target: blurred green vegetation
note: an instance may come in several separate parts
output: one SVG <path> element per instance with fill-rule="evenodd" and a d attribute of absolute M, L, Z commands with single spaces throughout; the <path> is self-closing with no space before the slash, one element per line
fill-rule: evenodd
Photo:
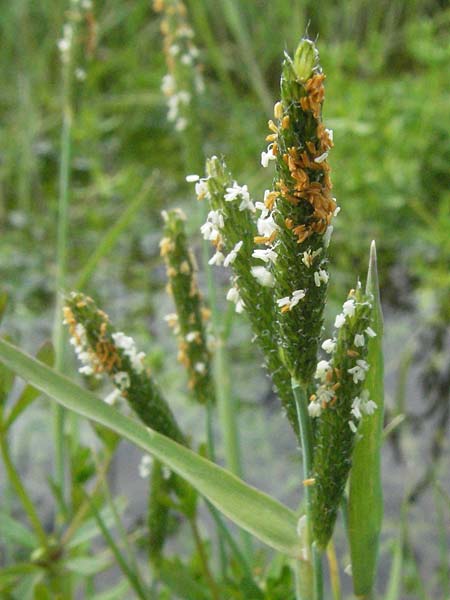
<path fill-rule="evenodd" d="M 335 194 L 342 211 L 336 223 L 331 252 L 331 299 L 336 305 L 342 301 L 356 274 L 363 276 L 370 239 L 377 239 L 383 302 L 390 311 L 415 311 L 417 344 L 427 344 L 423 375 L 432 414 L 439 415 L 440 435 L 448 424 L 448 366 L 442 358 L 446 345 L 444 330 L 449 321 L 450 197 L 450 91 L 450 10 L 444 0 L 303 0 L 295 3 L 288 0 L 186 0 L 200 53 L 206 87 L 199 110 L 204 129 L 203 155 L 224 154 L 239 183 L 248 183 L 254 199 L 261 199 L 271 176 L 260 166 L 259 153 L 265 149 L 266 124 L 278 95 L 279 66 L 284 48 L 292 50 L 305 31 L 317 38 L 326 79 L 325 121 L 334 131 L 335 146 L 330 155 Z M 185 168 L 179 138 L 166 118 L 167 110 L 160 83 L 166 71 L 158 19 L 148 0 L 99 0 L 94 2 L 91 17 L 79 25 L 76 43 L 78 76 L 73 81 L 73 148 L 71 166 L 69 250 L 69 280 L 73 286 L 105 233 L 144 190 L 148 197 L 111 252 L 103 258 L 86 289 L 141 342 L 163 329 L 154 319 L 166 283 L 157 245 L 161 236 L 160 210 L 181 205 L 189 216 L 193 243 L 199 249 L 200 214 L 190 185 L 185 183 Z M 6 324 L 16 341 L 29 348 L 50 335 L 55 287 L 55 249 L 62 112 L 60 56 L 57 47 L 70 1 L 63 0 L 6 0 L 0 4 L 1 73 L 0 113 L 3 126 L 0 144 L 0 283 L 10 294 Z M 246 344 L 247 332 L 236 331 L 233 340 L 236 378 L 246 379 L 245 365 L 259 364 Z M 164 340 L 152 341 L 155 370 L 162 369 Z M 252 398 L 243 387 L 242 398 Z"/>
<path fill-rule="evenodd" d="M 318 36 L 322 62 L 327 76 L 326 121 L 335 131 L 335 146 L 331 159 L 336 197 L 343 210 L 337 222 L 333 248 L 335 297 L 341 298 L 351 283 L 355 269 L 362 274 L 368 242 L 376 237 L 382 266 L 384 299 L 397 307 L 414 303 L 413 289 L 437 299 L 448 289 L 449 162 L 449 47 L 446 43 L 450 13 L 434 1 L 405 0 L 372 2 L 359 0 L 339 4 L 330 0 L 296 2 L 233 2 L 263 82 L 263 96 L 241 59 L 242 47 L 225 2 L 188 1 L 205 71 L 206 89 L 200 112 L 206 133 L 204 153 L 224 153 L 238 180 L 249 184 L 256 199 L 268 185 L 267 174 L 258 166 L 269 114 L 266 103 L 277 98 L 279 63 L 283 48 L 291 48 L 307 28 L 311 36 Z M 70 243 L 71 272 L 74 277 L 95 249 L 101 233 L 112 224 L 139 191 L 146 179 L 157 169 L 156 184 L 138 218 L 121 240 L 110 260 L 103 261 L 93 287 L 110 291 L 112 277 L 128 291 L 146 292 L 162 278 L 154 276 L 160 208 L 180 204 L 195 213 L 193 196 L 187 186 L 178 138 L 166 120 L 166 106 L 160 87 L 165 68 L 157 17 L 147 1 L 131 2 L 108 1 L 94 4 L 92 18 L 78 28 L 76 67 L 86 72 L 86 80 L 74 82 L 72 103 L 74 107 Z M 53 292 L 54 251 L 61 113 L 60 67 L 57 46 L 67 9 L 64 2 L 19 0 L 2 5 L 1 35 L 4 48 L 0 59 L 4 83 L 0 92 L 0 109 L 4 125 L 0 145 L 0 172 L 1 280 L 13 290 L 14 306 L 19 315 L 38 313 L 46 306 Z M 150 309 L 147 294 L 140 308 L 137 300 L 130 303 L 131 312 Z"/>

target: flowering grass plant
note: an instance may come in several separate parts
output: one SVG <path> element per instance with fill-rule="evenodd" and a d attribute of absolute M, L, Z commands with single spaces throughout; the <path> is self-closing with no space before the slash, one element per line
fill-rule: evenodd
<path fill-rule="evenodd" d="M 214 248 L 205 266 L 210 276 L 214 267 L 230 269 L 230 286 L 225 295 L 241 318 L 247 318 L 264 357 L 264 365 L 300 446 L 298 484 L 298 507 L 291 509 L 238 478 L 238 455 L 232 472 L 217 465 L 212 419 L 219 403 L 219 414 L 227 416 L 220 368 L 226 336 L 217 328 L 217 305 L 199 291 L 197 259 L 188 242 L 185 214 L 179 210 L 164 211 L 164 229 L 160 247 L 175 311 L 165 316 L 178 341 L 178 358 L 186 373 L 189 393 L 207 415 L 204 445 L 196 446 L 188 432 L 183 430 L 146 357 L 131 337 L 115 328 L 107 314 L 89 296 L 76 292 L 65 295 L 63 319 L 79 362 L 79 372 L 92 383 L 107 377 L 113 389 L 102 399 L 62 375 L 62 362 L 56 371 L 20 351 L 5 340 L 0 340 L 0 356 L 3 372 L 0 419 L 3 460 L 32 527 L 33 553 L 22 569 L 36 577 L 35 598 L 72 598 L 79 588 L 90 598 L 100 598 L 85 581 L 113 562 L 122 571 L 124 585 L 111 593 L 110 598 L 133 596 L 143 598 L 324 600 L 329 586 L 323 575 L 324 556 L 328 556 L 331 589 L 336 600 L 342 597 L 332 537 L 340 510 L 345 513 L 355 595 L 359 598 L 374 598 L 382 508 L 379 459 L 383 413 L 382 326 L 374 242 L 371 247 L 366 285 L 358 280 L 335 318 L 333 336 L 325 340 L 323 323 L 330 275 L 328 252 L 338 207 L 332 191 L 329 161 L 334 136 L 322 121 L 325 78 L 314 42 L 302 38 L 292 57 L 285 53 L 281 71 L 280 99 L 276 101 L 261 162 L 263 168 L 275 164 L 276 174 L 260 202 L 253 200 L 247 185 L 237 184 L 222 158 L 207 159 L 205 175 L 190 173 L 186 178 L 207 210 L 199 234 Z M 10 424 L 38 389 L 66 408 L 91 420 L 102 447 L 100 464 L 92 465 L 90 450 L 86 449 L 86 477 L 71 482 L 80 488 L 97 472 L 97 488 L 68 499 L 60 488 L 60 512 L 68 517 L 68 525 L 48 536 L 9 458 L 6 438 Z M 156 9 L 164 14 L 165 53 L 171 72 L 163 82 L 171 119 L 178 134 L 190 137 L 189 107 L 201 89 L 195 48 L 182 2 L 155 2 Z M 147 552 L 149 569 L 143 572 L 144 559 L 137 560 L 107 487 L 102 491 L 104 475 L 120 438 L 129 440 L 145 451 L 140 474 L 149 477 L 148 514 L 139 545 Z M 194 549 L 190 560 L 169 555 L 167 540 L 180 523 L 189 525 Z M 29 381 L 28 395 L 7 412 L 4 407 L 11 371 Z M 246 534 L 238 538 L 222 515 L 277 553 L 270 566 L 262 565 L 252 541 Z M 216 554 L 200 528 L 200 498 L 204 499 L 215 529 Z M 90 541 L 101 533 L 108 549 L 102 561 L 95 554 Z M 237 440 L 238 420 L 219 419 L 229 439 Z M 3 573 L 2 588 L 15 590 L 19 570 Z M 121 536 L 117 541 L 108 532 L 108 508 Z M 179 81 L 192 78 L 189 90 L 179 88 Z M 88 534 L 79 533 L 88 524 Z"/>

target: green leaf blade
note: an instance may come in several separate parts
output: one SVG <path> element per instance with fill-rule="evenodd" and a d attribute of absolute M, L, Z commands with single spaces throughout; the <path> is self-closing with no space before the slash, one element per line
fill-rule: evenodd
<path fill-rule="evenodd" d="M 78 557 L 70 557 L 63 565 L 70 571 L 79 575 L 86 577 L 92 576 L 106 570 L 112 566 L 112 560 L 109 558 L 90 556 L 82 556 Z"/>
<path fill-rule="evenodd" d="M 381 477 L 381 453 L 384 407 L 384 371 L 382 342 L 383 338 L 383 320 L 379 290 L 375 243 L 372 242 L 367 280 L 366 293 L 371 293 L 373 297 L 372 318 L 372 327 L 377 336 L 368 341 L 368 362 L 370 366 L 365 383 L 365 388 L 378 407 L 372 416 L 364 416 L 358 430 L 361 437 L 355 445 L 349 484 L 348 525 L 354 593 L 363 598 L 370 597 L 374 586 L 378 557 L 378 548 L 383 516 L 383 499 Z"/>
<path fill-rule="evenodd" d="M 17 419 L 34 401 L 40 395 L 40 391 L 29 385 L 27 385 L 11 409 L 5 421 L 5 429 L 9 429 L 11 426 Z M 49 366 L 53 366 L 55 358 L 54 349 L 52 343 L 48 341 L 41 346 L 36 355 L 36 358 L 40 361 Z"/>
<path fill-rule="evenodd" d="M 35 536 L 31 530 L 26 527 L 21 523 L 3 511 L 0 511 L 1 535 L 3 541 L 7 540 L 13 543 L 19 544 L 22 547 L 33 549 L 39 546 L 39 541 Z"/>
<path fill-rule="evenodd" d="M 121 414 L 101 401 L 93 394 L 84 390 L 65 377 L 58 374 L 3 340 L 0 340 L 0 360 L 33 385 L 69 409 L 109 428 L 151 454 L 185 479 L 223 513 L 238 525 L 248 531 L 273 548 L 289 556 L 297 558 L 301 555 L 300 543 L 296 530 L 297 518 L 294 512 L 273 498 L 240 480 L 224 469 L 205 459 L 160 434 Z"/>

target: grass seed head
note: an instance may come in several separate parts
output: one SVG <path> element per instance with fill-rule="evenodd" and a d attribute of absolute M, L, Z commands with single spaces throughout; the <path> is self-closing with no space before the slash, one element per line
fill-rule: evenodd
<path fill-rule="evenodd" d="M 370 331 L 371 299 L 358 287 L 352 290 L 343 306 L 342 313 L 336 319 L 335 333 L 333 338 L 323 343 L 322 347 L 331 357 L 327 360 L 322 360 L 318 363 L 316 371 L 317 389 L 310 401 L 309 412 L 315 423 L 315 449 L 312 475 L 315 481 L 312 491 L 312 525 L 314 538 L 321 548 L 325 548 L 331 536 L 351 465 L 351 458 L 359 423 L 363 415 L 371 415 L 376 407 L 364 390 L 364 382 L 370 366 L 366 360 L 367 356 L 368 327 Z"/>
<path fill-rule="evenodd" d="M 207 345 L 207 341 L 202 298 L 197 281 L 195 258 L 188 245 L 184 224 L 185 216 L 180 210 L 173 210 L 163 213 L 165 222 L 164 229 L 164 238 L 165 242 L 161 247 L 161 253 L 165 260 L 170 290 L 176 309 L 176 316 L 169 315 L 168 323 L 172 323 L 177 336 L 179 347 L 178 358 L 187 370 L 189 381 L 189 388 L 199 403 L 205 404 L 209 401 L 214 401 L 214 388 L 212 378 L 211 356 Z"/>
<path fill-rule="evenodd" d="M 176 422 L 175 418 L 152 377 L 145 366 L 145 354 L 137 350 L 134 340 L 122 332 L 116 331 L 106 314 L 97 307 L 93 299 L 79 293 L 72 293 L 66 300 L 64 310 L 64 322 L 68 325 L 72 344 L 78 357 L 83 365 L 80 370 L 85 375 L 108 375 L 115 388 L 115 397 L 122 396 L 144 424 L 180 443 L 185 443 L 185 439 Z"/>
<path fill-rule="evenodd" d="M 282 68 L 281 85 L 281 99 L 274 106 L 275 122 L 269 121 L 271 142 L 267 150 L 262 153 L 262 165 L 267 166 L 272 159 L 277 167 L 272 191 L 268 191 L 258 224 L 258 235 L 254 243 L 267 245 L 277 256 L 276 266 L 270 265 L 273 276 L 280 336 L 280 355 L 291 375 L 306 385 L 311 381 L 315 370 L 328 281 L 328 262 L 326 254 L 336 202 L 332 197 L 328 153 L 332 145 L 332 134 L 323 126 L 321 113 L 324 96 L 324 75 L 321 71 L 317 49 L 311 40 L 302 39 L 292 58 L 286 54 Z"/>
<path fill-rule="evenodd" d="M 298 424 L 289 373 L 281 361 L 278 349 L 276 314 L 272 293 L 273 275 L 268 269 L 268 263 L 276 259 L 276 254 L 269 249 L 255 249 L 253 240 L 258 230 L 258 223 L 255 215 L 259 205 L 264 209 L 264 203 L 254 203 L 251 199 L 246 185 L 238 185 L 228 171 L 224 161 L 214 156 L 206 162 L 206 177 L 194 183 L 202 196 L 208 200 L 210 209 L 207 222 L 202 228 L 203 235 L 215 245 L 219 246 L 225 258 L 223 264 L 228 263 L 232 271 L 231 286 L 226 298 L 235 304 L 237 312 L 245 312 L 249 319 L 256 340 L 263 352 L 266 365 L 290 423 L 298 436 Z M 266 222 L 264 229 L 260 231 L 269 243 L 276 236 L 275 224 Z M 226 260 L 231 255 L 232 260 Z"/>

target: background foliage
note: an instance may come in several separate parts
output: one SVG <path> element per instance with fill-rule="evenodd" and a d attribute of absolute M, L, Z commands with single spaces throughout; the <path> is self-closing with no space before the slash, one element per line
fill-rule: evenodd
<path fill-rule="evenodd" d="M 450 12 L 439 0 L 350 1 L 316 0 L 296 2 L 192 0 L 187 1 L 203 64 L 206 89 L 199 112 L 206 130 L 205 153 L 224 154 L 239 183 L 248 183 L 254 199 L 261 199 L 268 177 L 260 168 L 259 158 L 273 101 L 277 96 L 279 65 L 283 48 L 292 49 L 307 27 L 311 37 L 318 36 L 322 63 L 328 78 L 324 120 L 334 129 L 335 148 L 330 159 L 336 196 L 343 212 L 337 223 L 331 251 L 334 268 L 330 293 L 337 306 L 353 282 L 355 272 L 363 275 L 369 240 L 377 239 L 383 300 L 388 320 L 403 322 L 404 352 L 390 373 L 391 415 L 407 413 L 406 423 L 391 437 L 397 458 L 409 453 L 411 440 L 401 444 L 401 434 L 423 423 L 422 415 L 430 416 L 422 463 L 417 467 L 417 481 L 424 473 L 429 484 L 434 462 L 442 451 L 449 417 L 449 367 L 445 357 L 448 348 L 449 236 L 449 57 L 448 35 Z M 180 375 L 174 376 L 174 342 L 161 322 L 165 277 L 159 255 L 160 209 L 181 205 L 189 215 L 192 233 L 197 232 L 201 216 L 187 184 L 178 139 L 166 118 L 165 98 L 159 89 L 165 70 L 158 19 L 147 0 L 106 0 L 94 4 L 95 19 L 82 25 L 76 64 L 87 76 L 75 82 L 72 99 L 74 108 L 69 260 L 72 285 L 104 234 L 144 190 L 146 198 L 111 252 L 102 260 L 86 289 L 151 352 L 154 367 L 180 397 Z M 49 335 L 52 321 L 61 118 L 60 62 L 56 42 L 60 37 L 67 7 L 62 0 L 1 2 L 0 34 L 3 44 L 0 62 L 4 83 L 0 91 L 0 110 L 3 126 L 0 148 L 0 280 L 11 296 L 6 319 L 8 332 L 20 345 L 33 350 Z M 244 408 L 272 397 L 258 370 L 260 359 L 251 345 L 241 343 L 248 337 L 240 321 L 232 339 L 239 393 Z M 423 577 L 438 588 L 445 579 L 445 553 Z M 405 404 L 411 390 L 403 385 L 411 365 L 420 390 L 420 402 Z M 416 570 L 411 566 L 410 587 L 418 590 Z M 418 493 L 411 483 L 404 487 L 413 500 Z M 407 541 L 405 557 L 415 559 Z M 255 434 L 247 433 L 247 444 Z"/>

